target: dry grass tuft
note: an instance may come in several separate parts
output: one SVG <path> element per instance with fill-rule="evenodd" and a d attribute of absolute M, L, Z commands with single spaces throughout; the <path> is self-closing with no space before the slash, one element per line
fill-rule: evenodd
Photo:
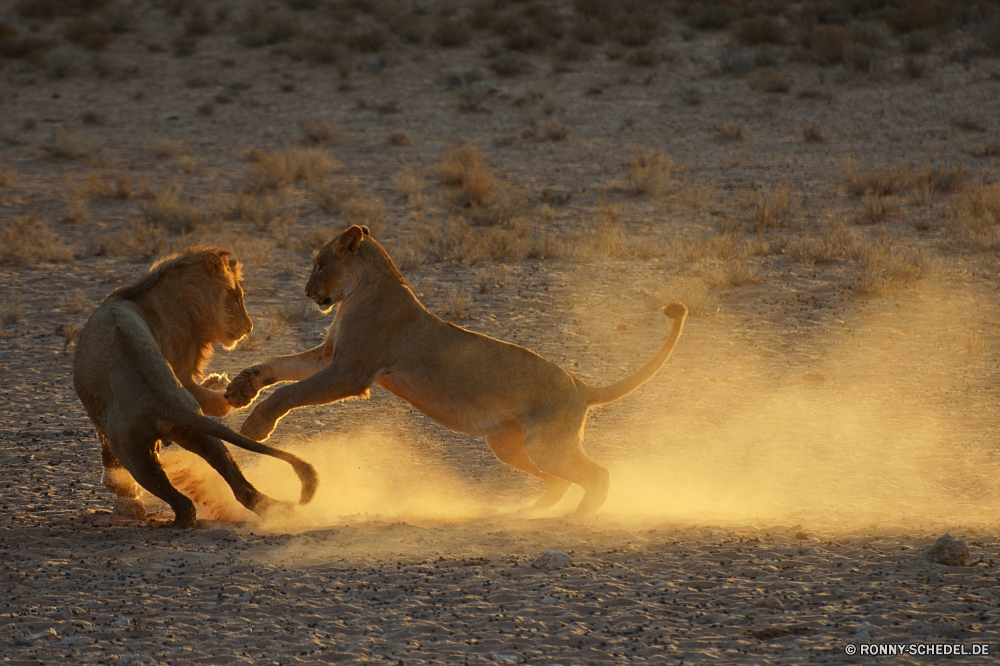
<path fill-rule="evenodd" d="M 987 130 L 987 120 L 985 115 L 980 109 L 973 110 L 966 109 L 955 112 L 951 117 L 951 122 L 953 126 L 961 130 L 970 131 L 983 132 Z"/>
<path fill-rule="evenodd" d="M 760 266 L 758 262 L 754 261 L 747 255 L 737 255 L 724 260 L 702 264 L 698 269 L 699 275 L 713 288 L 739 287 L 748 284 L 758 284 L 763 281 L 760 275 Z"/>
<path fill-rule="evenodd" d="M 129 176 L 122 174 L 110 174 L 101 168 L 90 173 L 82 184 L 74 189 L 74 194 L 84 198 L 91 199 L 111 198 L 126 199 L 130 198 L 133 192 L 132 180 Z"/>
<path fill-rule="evenodd" d="M 818 121 L 812 121 L 802 126 L 801 130 L 804 140 L 808 142 L 826 142 L 830 141 L 830 134 L 828 130 L 823 124 Z"/>
<path fill-rule="evenodd" d="M 661 191 L 675 164 L 673 160 L 667 156 L 661 151 L 641 149 L 634 149 L 628 170 L 624 178 L 624 187 L 627 192 L 636 196 L 654 194 Z"/>
<path fill-rule="evenodd" d="M 0 301 L 0 325 L 5 326 L 11 326 L 19 324 L 23 322 L 21 315 L 21 308 L 23 304 L 24 296 L 16 292 Z M 0 337 L 2 337 L 2 330 L 0 330 Z"/>
<path fill-rule="evenodd" d="M 0 264 L 33 265 L 39 262 L 68 263 L 74 259 L 74 250 L 64 245 L 45 220 L 36 214 L 30 213 L 15 217 L 0 226 Z"/>
<path fill-rule="evenodd" d="M 856 251 L 857 265 L 848 280 L 849 288 L 859 294 L 879 296 L 889 294 L 914 281 L 930 274 L 934 268 L 934 262 L 929 252 L 911 248 L 899 247 L 892 238 L 880 237 L 874 241 L 861 244 Z"/>
<path fill-rule="evenodd" d="M 231 203 L 223 208 L 227 217 L 252 225 L 258 230 L 267 232 L 282 231 L 288 228 L 294 217 L 294 211 L 287 211 L 285 197 L 272 192 L 266 191 L 260 194 L 247 192 L 239 193 Z"/>
<path fill-rule="evenodd" d="M 1000 183 L 991 185 L 977 185 L 968 189 L 948 212 L 948 223 L 946 228 L 948 232 L 956 235 L 978 250 L 991 252 L 1000 250 Z"/>
<path fill-rule="evenodd" d="M 150 142 L 147 146 L 148 150 L 155 156 L 161 158 L 175 157 L 185 155 L 187 151 L 185 142 L 174 139 L 161 139 Z"/>
<path fill-rule="evenodd" d="M 423 177 L 409 170 L 398 174 L 393 177 L 393 184 L 399 196 L 415 205 L 422 202 L 422 193 L 426 184 Z"/>
<path fill-rule="evenodd" d="M 441 314 L 447 317 L 460 320 L 468 319 L 470 315 L 472 306 L 474 302 L 471 296 L 465 291 L 456 286 L 452 285 L 449 290 L 444 299 Z"/>
<path fill-rule="evenodd" d="M 49 140 L 42 144 L 42 148 L 53 157 L 71 159 L 86 157 L 98 151 L 99 147 L 94 143 L 70 129 L 61 127 L 54 130 Z"/>
<path fill-rule="evenodd" d="M 874 193 L 870 193 L 863 196 L 860 209 L 857 214 L 857 221 L 862 224 L 876 224 L 900 218 L 903 212 L 903 207 L 900 201 L 894 196 L 885 196 Z"/>
<path fill-rule="evenodd" d="M 751 90 L 775 93 L 786 93 L 790 91 L 793 82 L 790 74 L 777 68 L 772 67 L 768 67 L 758 71 L 748 80 L 748 84 Z"/>
<path fill-rule="evenodd" d="M 175 234 L 189 233 L 205 222 L 208 217 L 207 211 L 200 206 L 184 203 L 181 199 L 181 187 L 176 185 L 166 187 L 159 192 L 154 193 L 152 200 L 143 204 L 142 209 L 144 221 L 149 224 Z"/>
<path fill-rule="evenodd" d="M 793 213 L 797 206 L 797 198 L 790 186 L 782 185 L 773 189 L 757 191 L 744 191 L 741 196 L 742 215 L 740 219 L 743 227 L 753 231 L 783 228 L 789 225 Z"/>
<path fill-rule="evenodd" d="M 824 230 L 821 235 L 801 238 L 789 242 L 786 248 L 787 254 L 794 260 L 806 266 L 812 266 L 816 264 L 828 264 L 854 256 L 858 246 L 858 237 L 856 232 L 841 221 L 832 221 Z"/>
<path fill-rule="evenodd" d="M 301 141 L 307 143 L 315 145 L 336 143 L 346 138 L 346 134 L 335 124 L 331 121 L 327 120 L 308 119 L 303 123 Z"/>
<path fill-rule="evenodd" d="M 908 169 L 902 165 L 892 168 L 876 168 L 864 171 L 859 168 L 856 161 L 851 157 L 846 157 L 843 163 L 843 177 L 847 193 L 852 196 L 861 196 L 869 192 L 885 196 L 898 193 L 910 183 L 911 179 Z"/>
<path fill-rule="evenodd" d="M 666 303 L 678 301 L 684 303 L 693 316 L 705 316 L 714 314 L 718 311 L 718 307 L 713 296 L 703 280 L 693 276 L 681 278 L 669 283 L 662 288 L 661 293 L 663 295 L 662 302 Z"/>
<path fill-rule="evenodd" d="M 714 141 L 722 142 L 741 141 L 749 138 L 749 130 L 741 124 L 737 123 L 728 123 L 713 136 Z"/>
<path fill-rule="evenodd" d="M 403 130 L 395 130 L 388 135 L 387 140 L 390 145 L 406 147 L 407 146 L 413 146 L 413 138 L 409 133 Z"/>
<path fill-rule="evenodd" d="M 314 181 L 319 179 L 342 165 L 321 148 L 298 148 L 294 147 L 263 155 L 252 167 L 247 176 L 250 185 L 253 190 L 272 189 L 280 189 L 298 180 Z"/>

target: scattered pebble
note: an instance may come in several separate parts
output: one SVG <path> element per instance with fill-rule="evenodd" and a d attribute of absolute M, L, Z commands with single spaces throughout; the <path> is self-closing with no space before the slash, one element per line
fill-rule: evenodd
<path fill-rule="evenodd" d="M 42 639 L 53 638 L 57 638 L 57 633 L 54 629 L 50 628 L 24 637 L 18 641 L 22 644 L 30 644 Z"/>
<path fill-rule="evenodd" d="M 758 606 L 773 610 L 782 611 L 784 610 L 784 606 L 778 598 L 772 595 L 770 595 L 758 602 Z"/>
<path fill-rule="evenodd" d="M 531 565 L 535 568 L 555 569 L 564 567 L 572 563 L 572 557 L 565 553 L 559 551 L 549 550 L 542 555 Z"/>
<path fill-rule="evenodd" d="M 952 566 L 969 566 L 971 557 L 970 549 L 966 543 L 955 539 L 948 534 L 938 539 L 933 545 L 922 552 L 924 558 L 936 563 Z"/>

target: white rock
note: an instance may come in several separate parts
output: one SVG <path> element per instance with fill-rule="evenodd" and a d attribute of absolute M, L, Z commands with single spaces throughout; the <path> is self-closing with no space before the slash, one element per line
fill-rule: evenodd
<path fill-rule="evenodd" d="M 23 644 L 30 644 L 42 639 L 53 638 L 57 638 L 57 632 L 51 628 L 26 636 L 20 639 L 19 642 Z"/>
<path fill-rule="evenodd" d="M 782 603 L 777 597 L 771 595 L 758 602 L 759 606 L 773 610 L 782 611 L 785 609 Z"/>
<path fill-rule="evenodd" d="M 519 655 L 515 654 L 503 653 L 491 653 L 491 658 L 494 662 L 511 663 L 515 663 L 519 661 Z"/>
<path fill-rule="evenodd" d="M 558 551 L 550 550 L 541 555 L 532 565 L 535 568 L 554 569 L 563 567 L 572 563 L 572 556 Z"/>
<path fill-rule="evenodd" d="M 970 549 L 966 543 L 955 539 L 948 534 L 938 539 L 933 545 L 922 552 L 922 556 L 927 559 L 937 563 L 952 566 L 968 566 L 970 562 L 971 556 Z"/>

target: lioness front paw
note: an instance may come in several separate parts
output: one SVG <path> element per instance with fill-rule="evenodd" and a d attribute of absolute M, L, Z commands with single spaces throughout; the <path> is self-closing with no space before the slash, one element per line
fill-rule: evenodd
<path fill-rule="evenodd" d="M 250 404 L 257 396 L 265 384 L 260 379 L 263 370 L 258 366 L 252 366 L 242 371 L 227 385 L 224 396 L 228 403 L 235 408 L 241 408 Z"/>
<path fill-rule="evenodd" d="M 276 425 L 276 421 L 263 416 L 259 412 L 259 410 L 255 410 L 247 419 L 240 428 L 240 434 L 259 442 L 266 440 L 273 431 Z"/>

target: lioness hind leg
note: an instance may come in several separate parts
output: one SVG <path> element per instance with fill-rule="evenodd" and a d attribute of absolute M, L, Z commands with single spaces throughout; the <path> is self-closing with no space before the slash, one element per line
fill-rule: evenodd
<path fill-rule="evenodd" d="M 542 470 L 562 479 L 566 479 L 583 487 L 585 494 L 575 513 L 581 516 L 593 516 L 605 502 L 610 485 L 610 472 L 604 467 L 592 461 L 582 449 L 579 435 L 562 432 L 554 432 L 552 427 L 536 429 L 528 428 L 525 435 L 526 452 Z"/>
<path fill-rule="evenodd" d="M 487 443 L 499 460 L 518 469 L 543 479 L 547 485 L 546 492 L 530 507 L 530 511 L 544 511 L 555 505 L 565 494 L 571 486 L 571 482 L 541 470 L 528 455 L 525 450 L 523 431 L 519 424 L 513 423 L 504 426 L 500 429 L 489 434 L 486 438 Z"/>
<path fill-rule="evenodd" d="M 121 498 L 136 500 L 140 497 L 140 487 L 111 450 L 107 439 L 102 434 L 102 461 L 103 467 L 102 484 Z"/>
<path fill-rule="evenodd" d="M 170 433 L 175 442 L 185 449 L 202 457 L 226 480 L 238 501 L 248 509 L 262 516 L 272 507 L 281 504 L 261 493 L 246 479 L 235 460 L 221 441 L 211 436 L 185 429 L 176 428 Z"/>
<path fill-rule="evenodd" d="M 171 484 L 160 462 L 156 447 L 156 440 L 144 435 L 140 437 L 133 437 L 122 446 L 112 446 L 117 450 L 119 458 L 136 481 L 146 490 L 170 505 L 175 515 L 172 527 L 183 528 L 194 526 L 196 519 L 196 509 L 192 501 L 174 488 Z"/>

